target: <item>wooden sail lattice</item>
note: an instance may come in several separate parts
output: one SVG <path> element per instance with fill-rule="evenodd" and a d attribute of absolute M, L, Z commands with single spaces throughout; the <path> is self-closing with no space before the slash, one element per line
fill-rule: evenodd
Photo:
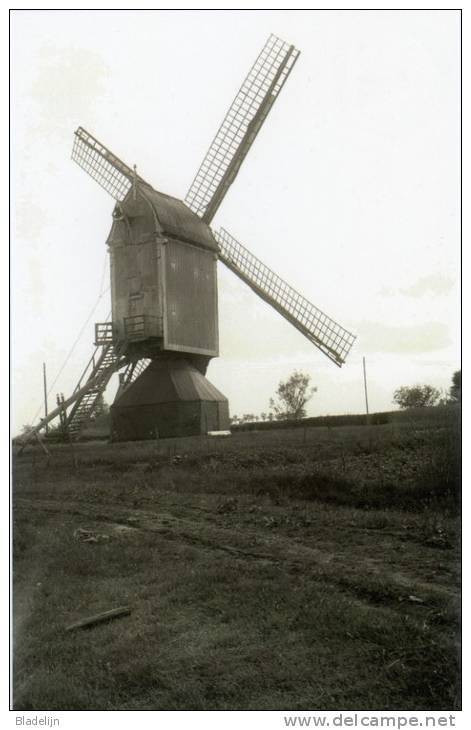
<path fill-rule="evenodd" d="M 134 171 L 82 127 L 79 127 L 75 133 L 71 158 L 117 201 L 122 201 L 132 186 L 133 180 L 137 177 Z M 139 177 L 140 182 L 145 182 Z"/>
<path fill-rule="evenodd" d="M 264 264 L 224 229 L 214 233 L 220 247 L 219 259 L 232 271 L 274 308 L 338 366 L 343 364 L 355 340 L 355 336 L 321 311 Z"/>
<path fill-rule="evenodd" d="M 187 193 L 185 201 L 191 209 L 209 223 L 212 219 L 263 123 L 270 109 L 287 79 L 299 55 L 299 51 L 279 38 L 272 34 L 252 67 L 235 97 Z"/>

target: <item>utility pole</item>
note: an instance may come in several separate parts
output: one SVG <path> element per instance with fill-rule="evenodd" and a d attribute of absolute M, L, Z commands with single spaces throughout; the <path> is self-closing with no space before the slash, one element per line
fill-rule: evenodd
<path fill-rule="evenodd" d="M 44 361 L 43 366 L 43 375 L 44 397 L 44 402 L 45 418 L 47 421 L 48 413 L 47 392 L 46 368 L 46 363 Z M 48 432 L 48 423 L 46 423 L 45 430 L 47 434 Z"/>
<path fill-rule="evenodd" d="M 366 409 L 367 421 L 369 420 L 369 416 L 368 395 L 367 388 L 366 369 L 366 365 L 365 356 L 363 356 L 363 369 L 364 385 L 365 397 Z"/>

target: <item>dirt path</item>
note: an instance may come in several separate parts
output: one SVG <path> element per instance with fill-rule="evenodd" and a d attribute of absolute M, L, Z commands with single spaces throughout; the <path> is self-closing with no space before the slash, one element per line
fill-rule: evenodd
<path fill-rule="evenodd" d="M 115 537 L 118 530 L 146 531 L 157 534 L 164 539 L 184 543 L 200 550 L 221 551 L 233 555 L 235 559 L 269 561 L 289 568 L 310 570 L 326 581 L 348 589 L 357 583 L 361 574 L 361 583 L 380 583 L 385 593 L 383 602 L 412 601 L 419 607 L 424 604 L 440 604 L 445 600 L 458 597 L 459 592 L 449 573 L 445 572 L 437 581 L 424 580 L 418 573 L 417 554 L 413 562 L 405 564 L 387 564 L 379 547 L 375 556 L 354 549 L 333 551 L 316 545 L 314 539 L 305 540 L 284 535 L 281 531 L 263 531 L 247 524 L 232 527 L 222 524 L 224 516 L 201 508 L 178 505 L 173 511 L 153 511 L 107 504 L 96 505 L 79 501 L 59 499 L 18 497 L 15 501 L 15 511 L 19 514 L 33 511 L 56 516 L 65 515 L 77 518 L 76 527 L 90 527 L 91 522 L 99 524 L 99 531 L 103 533 L 103 526 L 109 537 Z M 359 529 L 352 524 L 350 545 L 354 545 Z M 404 545 L 402 539 L 397 542 L 404 551 Z M 390 535 L 387 549 L 390 553 Z"/>

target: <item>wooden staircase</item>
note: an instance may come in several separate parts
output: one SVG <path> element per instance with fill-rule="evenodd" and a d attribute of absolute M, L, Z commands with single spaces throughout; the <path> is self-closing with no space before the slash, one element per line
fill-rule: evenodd
<path fill-rule="evenodd" d="M 113 343 L 110 343 L 97 347 L 86 367 L 73 393 L 80 390 L 90 381 L 90 387 L 85 389 L 84 393 L 77 398 L 65 420 L 65 430 L 71 440 L 76 439 L 95 414 L 100 404 L 100 398 L 113 374 L 123 362 Z"/>

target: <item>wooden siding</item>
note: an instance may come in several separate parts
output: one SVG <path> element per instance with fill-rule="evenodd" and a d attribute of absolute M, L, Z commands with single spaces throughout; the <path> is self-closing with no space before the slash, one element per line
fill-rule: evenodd
<path fill-rule="evenodd" d="M 164 349 L 214 356 L 218 355 L 217 273 L 217 261 L 213 253 L 180 241 L 170 240 L 164 247 L 165 304 L 164 309 Z"/>

